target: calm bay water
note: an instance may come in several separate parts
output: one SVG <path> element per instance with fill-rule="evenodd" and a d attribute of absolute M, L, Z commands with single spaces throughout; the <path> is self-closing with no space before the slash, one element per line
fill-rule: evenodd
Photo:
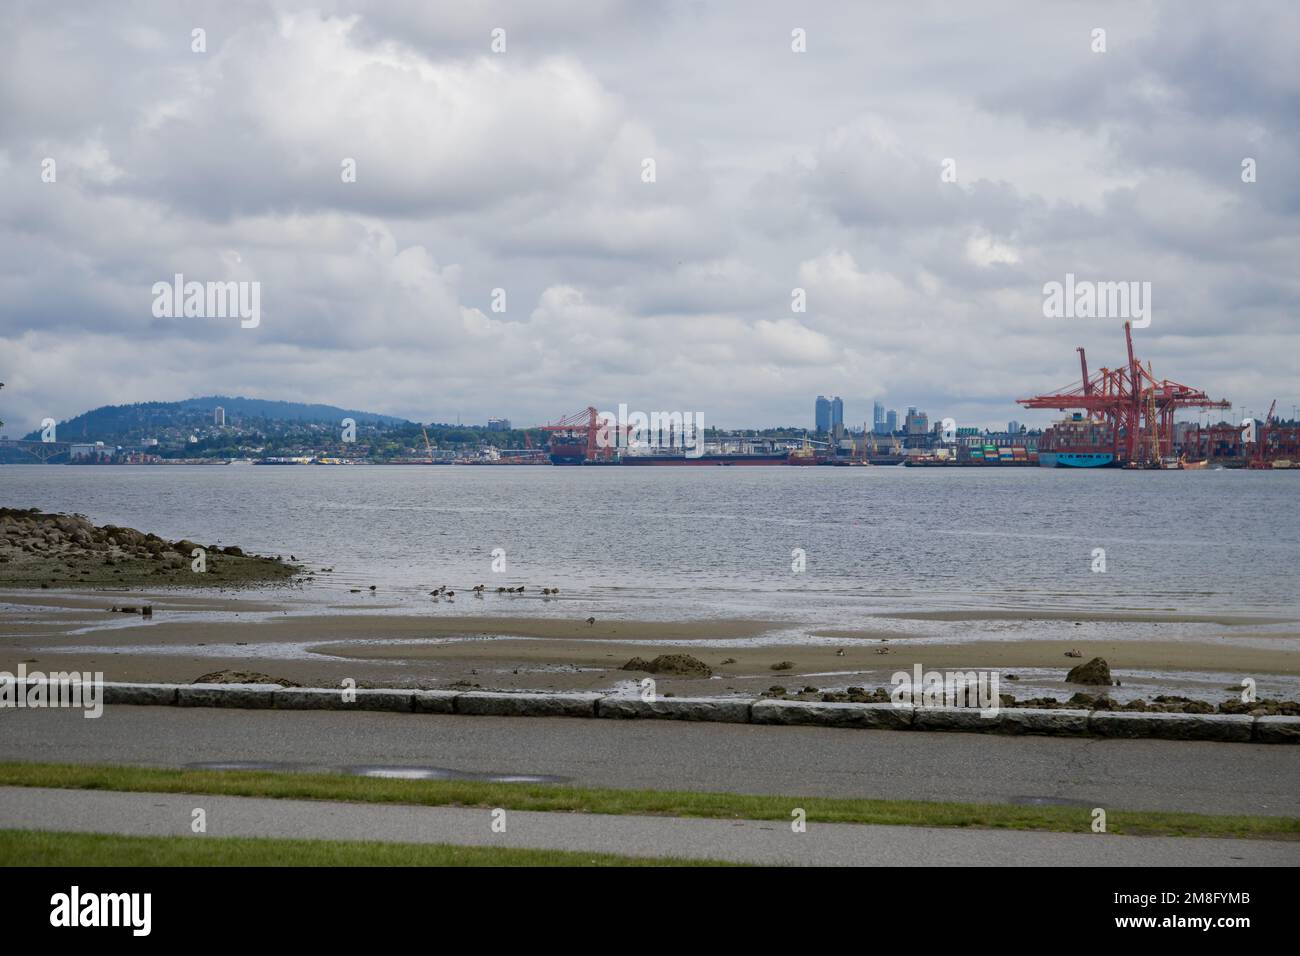
<path fill-rule="evenodd" d="M 154 467 L 9 466 L 0 468 L 0 504 L 83 513 L 95 521 L 288 556 L 336 570 L 303 593 L 334 602 L 353 588 L 379 584 L 386 598 L 413 601 L 440 583 L 464 590 L 474 584 L 550 586 L 618 612 L 669 618 L 773 615 L 842 626 L 864 626 L 858 615 L 883 610 L 1055 607 L 1085 610 L 1238 611 L 1292 615 L 1300 604 L 1300 475 L 1220 471 L 1168 473 L 1080 472 L 1041 469 L 749 468 L 355 467 L 164 466 Z M 492 550 L 505 549 L 507 573 L 491 573 Z M 791 573 L 794 548 L 807 552 L 806 573 Z M 1105 548 L 1107 572 L 1093 573 L 1093 548 Z"/>

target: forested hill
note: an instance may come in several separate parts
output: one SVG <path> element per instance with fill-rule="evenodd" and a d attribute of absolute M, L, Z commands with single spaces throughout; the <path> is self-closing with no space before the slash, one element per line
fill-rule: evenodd
<path fill-rule="evenodd" d="M 322 404 L 310 404 L 226 396 L 206 396 L 175 402 L 150 402 L 100 407 L 83 413 L 57 425 L 57 436 L 61 441 L 102 441 L 107 445 L 126 444 L 178 430 L 195 430 L 213 424 L 215 408 L 224 408 L 226 424 L 259 427 L 273 426 L 278 423 L 317 423 L 337 426 L 343 418 L 352 418 L 360 425 L 391 426 L 405 424 L 405 419 Z M 29 440 L 40 439 L 39 430 L 24 436 Z"/>

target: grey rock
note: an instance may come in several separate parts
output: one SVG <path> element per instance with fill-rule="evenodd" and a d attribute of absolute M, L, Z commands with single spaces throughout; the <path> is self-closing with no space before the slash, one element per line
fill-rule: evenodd
<path fill-rule="evenodd" d="M 460 714 L 500 716 L 551 716 L 596 717 L 596 702 L 604 695 L 596 694 L 577 694 L 504 693 L 472 691 L 457 695 L 454 704 L 455 713 Z"/>
<path fill-rule="evenodd" d="M 1255 721 L 1253 739 L 1261 743 L 1286 744 L 1300 744 L 1300 717 L 1279 715 L 1257 717 Z"/>
<path fill-rule="evenodd" d="M 1128 738 L 1142 737 L 1185 740 L 1250 741 L 1254 719 L 1246 715 L 1198 714 L 1152 712 L 1121 712 L 1093 711 L 1089 719 L 1089 732 L 1105 737 Z"/>
<path fill-rule="evenodd" d="M 1098 656 L 1086 662 L 1070 669 L 1066 677 L 1066 682 L 1093 685 L 1101 685 L 1108 686 L 1112 684 L 1111 672 L 1106 661 Z"/>
<path fill-rule="evenodd" d="M 750 707 L 753 701 L 745 699 L 701 698 L 674 698 L 658 697 L 653 701 L 646 701 L 638 697 L 602 697 L 597 704 L 597 716 L 612 718 L 659 718 L 719 722 L 748 723 L 750 719 Z"/>
<path fill-rule="evenodd" d="M 277 685 L 260 684 L 192 684 L 177 686 L 177 702 L 180 707 L 218 707 L 252 709 L 264 709 L 273 707 L 274 693 L 282 689 Z"/>
<path fill-rule="evenodd" d="M 751 710 L 751 721 L 756 724 L 809 725 L 871 729 L 906 729 L 912 724 L 913 708 L 878 703 L 866 704 L 842 702 L 817 702 L 770 700 L 758 700 L 753 703 Z"/>

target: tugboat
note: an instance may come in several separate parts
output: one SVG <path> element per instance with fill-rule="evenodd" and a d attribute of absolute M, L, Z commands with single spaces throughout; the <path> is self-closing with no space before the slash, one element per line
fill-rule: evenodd
<path fill-rule="evenodd" d="M 817 455 L 805 434 L 802 447 L 791 450 L 785 462 L 790 465 L 803 466 L 819 465 L 828 462 L 827 456 Z"/>

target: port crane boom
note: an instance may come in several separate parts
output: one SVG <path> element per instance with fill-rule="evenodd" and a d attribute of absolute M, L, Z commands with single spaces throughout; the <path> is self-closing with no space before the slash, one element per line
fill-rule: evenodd
<path fill-rule="evenodd" d="M 1105 367 L 1089 376 L 1084 348 L 1078 348 L 1082 378 L 1080 385 L 1064 388 L 1056 392 L 1017 400 L 1020 405 L 1032 409 L 1079 410 L 1104 421 L 1111 427 L 1114 454 L 1118 459 L 1141 464 L 1158 464 L 1162 457 L 1172 455 L 1174 414 L 1181 408 L 1213 409 L 1231 407 L 1227 400 L 1213 400 L 1204 391 L 1167 379 L 1156 380 L 1149 364 L 1145 369 L 1135 354 L 1130 323 L 1124 323 L 1127 362 L 1123 368 L 1113 370 Z"/>

